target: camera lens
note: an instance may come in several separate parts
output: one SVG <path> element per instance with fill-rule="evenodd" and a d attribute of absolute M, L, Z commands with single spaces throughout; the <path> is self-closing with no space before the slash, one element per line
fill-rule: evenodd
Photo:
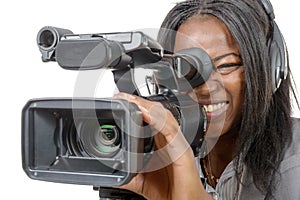
<path fill-rule="evenodd" d="M 119 150 L 121 146 L 121 135 L 119 129 L 114 125 L 107 124 L 101 125 L 101 120 L 93 119 L 87 119 L 83 120 L 78 120 L 78 123 L 72 125 L 75 126 L 69 130 L 67 144 L 69 150 L 73 155 L 77 156 L 92 157 L 99 158 L 106 157 L 110 157 L 116 154 Z"/>

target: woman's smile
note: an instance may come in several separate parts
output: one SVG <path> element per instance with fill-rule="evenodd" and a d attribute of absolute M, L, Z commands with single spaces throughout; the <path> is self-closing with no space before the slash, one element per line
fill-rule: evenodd
<path fill-rule="evenodd" d="M 204 109 L 205 109 L 208 120 L 212 120 L 217 118 L 223 115 L 225 115 L 228 108 L 228 102 L 226 101 L 222 101 L 224 102 L 219 102 L 203 105 Z"/>

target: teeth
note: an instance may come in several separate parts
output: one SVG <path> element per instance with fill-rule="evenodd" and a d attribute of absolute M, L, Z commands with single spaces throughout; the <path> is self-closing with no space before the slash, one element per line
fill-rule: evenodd
<path fill-rule="evenodd" d="M 207 113 L 208 112 L 213 112 L 225 106 L 226 104 L 224 101 L 223 103 L 213 104 L 208 105 L 204 105 L 204 107 Z"/>

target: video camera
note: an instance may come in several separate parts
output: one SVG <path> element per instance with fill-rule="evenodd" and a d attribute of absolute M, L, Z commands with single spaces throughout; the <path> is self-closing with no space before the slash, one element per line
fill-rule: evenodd
<path fill-rule="evenodd" d="M 141 112 L 136 105 L 123 100 L 108 98 L 46 98 L 29 100 L 22 110 L 22 162 L 24 170 L 30 178 L 40 180 L 65 183 L 84 184 L 107 187 L 122 185 L 129 182 L 135 174 L 143 170 L 155 152 L 153 137 L 151 128 L 143 121 Z M 88 70 L 108 69 L 112 71 L 116 85 L 119 91 L 141 96 L 133 76 L 133 69 L 149 69 L 153 71 L 152 75 L 146 78 L 156 92 L 143 98 L 159 102 L 173 114 L 196 156 L 201 150 L 201 145 L 206 127 L 206 115 L 203 107 L 191 99 L 187 93 L 207 80 L 212 70 L 212 61 L 204 50 L 197 48 L 186 49 L 174 53 L 164 50 L 159 43 L 142 32 L 129 32 L 94 34 L 74 34 L 69 30 L 48 26 L 42 28 L 37 35 L 37 43 L 44 62 L 55 61 L 64 69 L 81 71 Z"/>

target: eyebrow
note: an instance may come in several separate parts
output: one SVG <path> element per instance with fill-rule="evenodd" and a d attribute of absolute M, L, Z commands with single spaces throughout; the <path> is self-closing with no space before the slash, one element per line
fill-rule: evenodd
<path fill-rule="evenodd" d="M 235 53 L 231 52 L 233 53 L 229 53 L 219 56 L 218 56 L 212 59 L 213 62 L 215 62 L 223 58 L 229 56 L 233 56 L 231 55 L 241 58 L 241 56 L 239 54 Z"/>

